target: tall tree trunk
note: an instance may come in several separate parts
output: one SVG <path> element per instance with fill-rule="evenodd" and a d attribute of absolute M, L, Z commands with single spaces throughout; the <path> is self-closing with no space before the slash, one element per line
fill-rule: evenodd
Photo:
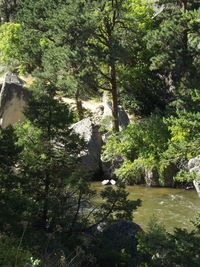
<path fill-rule="evenodd" d="M 112 99 L 112 107 L 113 125 L 113 131 L 118 132 L 119 132 L 119 125 L 118 108 L 118 98 L 117 89 L 116 76 L 116 72 L 115 65 L 113 64 L 109 67 L 110 75 L 110 84 Z"/>
<path fill-rule="evenodd" d="M 79 120 L 82 120 L 84 117 L 84 113 L 83 109 L 82 102 L 79 97 L 80 97 L 80 91 L 78 87 L 75 95 L 76 106 Z"/>
<path fill-rule="evenodd" d="M 183 11 L 184 12 L 186 12 L 187 11 L 188 1 L 189 0 L 183 0 L 183 5 L 182 3 Z"/>
<path fill-rule="evenodd" d="M 47 173 L 44 183 L 44 197 L 43 212 L 42 218 L 43 220 L 43 226 L 46 230 L 47 229 L 48 219 L 49 202 L 49 189 L 50 183 L 48 174 Z"/>
<path fill-rule="evenodd" d="M 188 46 L 188 29 L 186 28 L 183 32 L 182 40 L 183 44 L 182 56 L 183 60 L 182 73 L 183 76 L 187 75 L 188 69 L 190 65 L 191 67 L 191 57 L 189 53 Z M 183 12 L 184 14 L 187 10 L 188 6 L 188 0 L 184 0 L 183 3 Z"/>

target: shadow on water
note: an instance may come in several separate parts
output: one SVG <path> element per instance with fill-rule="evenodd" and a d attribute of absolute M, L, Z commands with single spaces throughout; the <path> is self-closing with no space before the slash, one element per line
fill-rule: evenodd
<path fill-rule="evenodd" d="M 197 212 L 200 212 L 200 199 L 197 194 L 195 190 L 189 190 L 169 188 L 149 188 L 142 185 L 138 186 L 127 186 L 127 190 L 129 193 L 129 198 L 133 200 L 140 199 L 142 200 L 142 206 L 138 208 L 134 215 L 134 221 L 140 225 L 146 231 L 149 222 L 152 217 L 156 217 L 157 222 L 164 225 L 168 231 L 172 232 L 174 227 L 178 227 L 185 228 L 189 230 L 194 229 L 190 221 L 194 219 Z M 99 182 L 94 182 L 93 186 L 98 192 L 103 188 Z"/>

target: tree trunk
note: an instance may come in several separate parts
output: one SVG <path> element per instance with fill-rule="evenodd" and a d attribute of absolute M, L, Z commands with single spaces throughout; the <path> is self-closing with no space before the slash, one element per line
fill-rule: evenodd
<path fill-rule="evenodd" d="M 183 7 L 182 5 L 183 9 L 183 12 L 186 12 L 187 10 L 187 8 L 188 0 L 183 0 Z"/>
<path fill-rule="evenodd" d="M 75 96 L 76 106 L 79 120 L 82 120 L 84 117 L 84 113 L 83 109 L 82 102 L 79 97 L 79 91 L 81 90 L 77 89 Z"/>
<path fill-rule="evenodd" d="M 115 66 L 114 64 L 109 67 L 110 71 L 110 85 L 112 97 L 112 107 L 113 125 L 113 131 L 118 132 L 119 132 L 119 125 L 118 108 L 118 97 L 117 90 L 116 75 L 116 71 Z"/>

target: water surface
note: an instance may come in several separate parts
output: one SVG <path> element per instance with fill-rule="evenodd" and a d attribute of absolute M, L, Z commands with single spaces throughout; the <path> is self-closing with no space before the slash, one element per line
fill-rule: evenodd
<path fill-rule="evenodd" d="M 172 232 L 174 227 L 178 227 L 185 228 L 189 230 L 193 230 L 193 226 L 190 221 L 194 219 L 197 212 L 200 212 L 200 199 L 195 190 L 189 190 L 169 188 L 149 188 L 145 186 L 141 185 L 139 186 L 127 186 L 127 190 L 129 193 L 129 198 L 133 200 L 140 199 L 142 200 L 142 206 L 137 209 L 134 214 L 134 222 L 138 223 L 144 230 L 147 230 L 150 219 L 155 216 L 158 223 L 164 225 L 168 231 Z M 96 190 L 99 191 L 103 189 L 103 187 L 100 182 L 96 182 L 92 184 Z"/>

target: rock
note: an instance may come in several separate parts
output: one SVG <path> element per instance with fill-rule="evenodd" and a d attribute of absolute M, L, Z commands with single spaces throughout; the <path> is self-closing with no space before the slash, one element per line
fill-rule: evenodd
<path fill-rule="evenodd" d="M 129 250 L 132 257 L 134 257 L 137 255 L 137 251 L 136 247 L 137 243 L 136 236 L 137 233 L 142 231 L 142 228 L 137 224 L 131 221 L 130 221 L 122 219 L 118 220 L 109 226 L 104 228 L 106 229 L 103 232 L 103 238 L 105 239 L 104 243 L 105 242 L 109 243 L 111 247 L 115 250 L 120 251 L 125 248 Z"/>
<path fill-rule="evenodd" d="M 185 190 L 190 190 L 194 189 L 194 187 L 193 183 L 191 184 L 190 182 L 189 185 L 185 187 Z"/>
<path fill-rule="evenodd" d="M 196 190 L 199 196 L 200 196 L 200 180 L 193 180 L 193 183 Z"/>
<path fill-rule="evenodd" d="M 92 122 L 96 125 L 100 125 L 100 122 L 102 118 L 104 110 L 104 106 L 103 105 L 99 105 L 94 111 L 91 118 Z"/>
<path fill-rule="evenodd" d="M 125 128 L 129 125 L 130 121 L 128 115 L 124 109 L 123 107 L 119 106 L 118 107 L 119 124 L 120 128 L 121 129 Z"/>
<path fill-rule="evenodd" d="M 199 196 L 200 196 L 200 155 L 198 155 L 198 156 L 189 160 L 188 165 L 189 172 L 191 173 L 193 172 L 197 174 L 198 177 L 199 175 L 199 179 L 197 179 L 193 180 L 193 184 Z"/>
<path fill-rule="evenodd" d="M 24 80 L 23 80 L 15 74 L 13 73 L 7 73 L 5 76 L 5 81 L 3 82 L 10 84 L 15 84 L 20 86 L 24 86 L 25 82 Z"/>
<path fill-rule="evenodd" d="M 5 128 L 10 125 L 12 125 L 17 122 L 24 121 L 25 117 L 23 113 L 23 110 L 26 105 L 29 94 L 28 90 L 23 87 L 24 83 L 25 82 L 16 75 L 11 73 L 7 73 L 0 92 L 0 127 Z"/>
<path fill-rule="evenodd" d="M 137 242 L 136 233 L 143 231 L 141 227 L 137 224 L 133 222 L 128 220 L 121 219 L 117 220 L 110 224 L 106 221 L 104 221 L 86 231 L 85 234 L 89 241 L 87 249 L 90 253 L 96 257 L 99 264 L 99 266 L 118 266 L 115 261 L 121 254 L 124 249 L 131 256 L 133 261 L 131 266 L 134 267 L 138 266 L 137 263 L 138 259 L 137 246 Z"/>
<path fill-rule="evenodd" d="M 171 163 L 163 170 L 162 176 L 163 180 L 163 182 L 161 185 L 159 179 L 160 176 L 156 167 L 150 169 L 144 168 L 144 177 L 146 185 L 150 187 L 154 187 L 162 185 L 163 186 L 172 187 L 174 184 L 174 179 L 173 179 L 176 175 L 178 171 L 178 169 L 175 164 Z"/>
<path fill-rule="evenodd" d="M 198 175 L 200 176 L 200 166 L 196 166 L 190 169 L 189 170 L 190 173 L 194 172 Z"/>
<path fill-rule="evenodd" d="M 150 187 L 159 186 L 159 176 L 158 171 L 155 167 L 151 169 L 149 169 L 145 168 L 144 171 L 144 177 L 146 185 Z"/>
<path fill-rule="evenodd" d="M 104 180 L 100 183 L 103 185 L 115 185 L 116 183 L 116 181 L 112 179 L 110 180 L 106 179 L 108 180 Z"/>
<path fill-rule="evenodd" d="M 167 187 L 172 187 L 174 184 L 174 178 L 177 174 L 178 173 L 178 169 L 176 165 L 172 163 L 171 163 L 164 169 L 163 173 L 162 177 L 163 176 L 164 183 L 162 184 Z"/>
<path fill-rule="evenodd" d="M 111 185 L 116 185 L 116 181 L 113 179 L 110 180 Z"/>
<path fill-rule="evenodd" d="M 195 167 L 199 165 L 200 168 L 200 155 L 196 157 L 189 160 L 188 163 L 188 169 L 190 170 Z"/>
<path fill-rule="evenodd" d="M 103 185 L 108 185 L 110 182 L 108 179 L 106 180 L 104 180 L 100 183 Z"/>
<path fill-rule="evenodd" d="M 109 97 L 105 92 L 103 96 L 103 101 L 104 111 L 102 117 L 101 124 L 107 129 L 111 129 L 112 127 L 112 103 Z M 119 122 L 120 129 L 126 128 L 130 122 L 129 118 L 127 114 L 123 108 L 124 107 L 118 106 L 118 110 Z"/>
<path fill-rule="evenodd" d="M 84 119 L 76 123 L 72 126 L 72 129 L 77 133 L 85 140 L 87 144 L 87 148 L 85 152 L 83 152 L 81 163 L 81 167 L 85 170 L 93 173 L 97 173 L 101 171 L 101 160 L 100 160 L 102 144 L 102 139 L 100 134 L 98 131 L 98 126 L 94 125 L 89 117 Z"/>

